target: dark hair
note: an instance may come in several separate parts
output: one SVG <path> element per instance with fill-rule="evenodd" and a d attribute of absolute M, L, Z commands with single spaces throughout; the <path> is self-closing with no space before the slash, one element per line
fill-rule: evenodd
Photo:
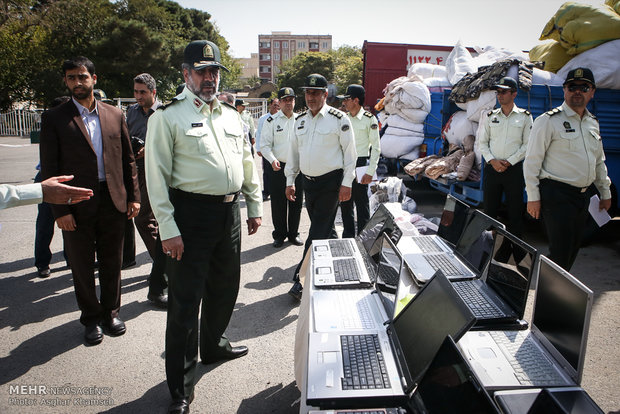
<path fill-rule="evenodd" d="M 363 96 L 355 96 L 357 97 L 359 101 L 359 105 L 363 108 L 365 99 L 365 95 L 361 95 Z"/>
<path fill-rule="evenodd" d="M 87 69 L 91 76 L 95 74 L 95 67 L 92 61 L 87 58 L 82 56 L 78 56 L 64 61 L 62 66 L 63 76 L 69 70 L 78 68 L 83 66 Z"/>
<path fill-rule="evenodd" d="M 148 89 L 152 92 L 157 89 L 156 88 L 156 83 L 155 79 L 149 74 L 147 73 L 143 73 L 138 75 L 133 79 L 134 83 L 137 83 L 146 85 Z"/>

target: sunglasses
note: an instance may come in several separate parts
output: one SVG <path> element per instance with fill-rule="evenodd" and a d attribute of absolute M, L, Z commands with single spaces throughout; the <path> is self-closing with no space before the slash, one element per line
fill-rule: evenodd
<path fill-rule="evenodd" d="M 568 91 L 571 92 L 580 91 L 584 93 L 588 93 L 591 88 L 591 86 L 590 85 L 582 84 L 569 84 L 567 87 Z"/>

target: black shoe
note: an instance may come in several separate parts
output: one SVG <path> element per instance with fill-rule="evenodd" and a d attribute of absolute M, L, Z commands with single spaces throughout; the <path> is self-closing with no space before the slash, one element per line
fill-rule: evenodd
<path fill-rule="evenodd" d="M 299 281 L 295 281 L 295 282 L 289 292 L 287 293 L 299 301 L 301 301 L 303 289 L 303 287 Z"/>
<path fill-rule="evenodd" d="M 114 336 L 119 336 L 125 334 L 126 330 L 126 325 L 119 317 L 115 317 L 111 319 L 103 322 L 103 326 L 106 330 L 109 335 Z"/>
<path fill-rule="evenodd" d="M 279 248 L 283 246 L 284 242 L 283 240 L 277 239 L 275 241 L 274 239 L 273 246 L 275 248 Z"/>
<path fill-rule="evenodd" d="M 125 263 L 122 264 L 121 269 L 122 270 L 132 267 L 136 265 L 136 261 L 134 259 L 133 261 Z"/>
<path fill-rule="evenodd" d="M 167 308 L 168 304 L 168 295 L 162 293 L 158 295 L 149 293 L 146 298 L 153 303 L 156 306 L 163 309 Z"/>
<path fill-rule="evenodd" d="M 289 237 L 289 242 L 294 245 L 299 246 L 305 245 L 304 244 L 304 243 L 299 236 L 294 236 L 296 237 Z"/>
<path fill-rule="evenodd" d="M 51 272 L 48 266 L 44 268 L 38 268 L 37 270 L 37 274 L 39 278 L 46 278 L 50 276 Z"/>
<path fill-rule="evenodd" d="M 174 400 L 170 405 L 168 410 L 168 414 L 188 414 L 190 411 L 190 400 L 184 398 L 182 399 Z"/>
<path fill-rule="evenodd" d="M 103 338 L 103 332 L 101 326 L 97 323 L 88 324 L 85 328 L 84 339 L 88 345 L 96 345 L 102 342 Z"/>
<path fill-rule="evenodd" d="M 262 199 L 264 200 L 262 201 L 268 201 L 270 199 L 270 195 L 268 194 L 264 195 L 263 195 Z"/>
<path fill-rule="evenodd" d="M 248 346 L 235 346 L 237 347 L 232 347 L 232 349 L 228 351 L 221 351 L 217 353 L 209 355 L 200 361 L 204 364 L 209 364 L 224 360 L 229 360 L 239 358 L 245 356 L 248 352 Z"/>

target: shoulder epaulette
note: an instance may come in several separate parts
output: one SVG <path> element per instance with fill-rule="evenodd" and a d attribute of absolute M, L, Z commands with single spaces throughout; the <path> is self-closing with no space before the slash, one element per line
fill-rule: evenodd
<path fill-rule="evenodd" d="M 529 116 L 530 114 L 531 116 L 531 112 L 528 110 L 524 110 L 524 113 Z"/>
<path fill-rule="evenodd" d="M 271 122 L 273 121 L 273 117 L 270 115 L 266 120 L 267 122 Z"/>
<path fill-rule="evenodd" d="M 343 115 L 342 113 L 333 108 L 329 110 L 328 113 L 338 118 L 339 119 L 341 119 Z"/>
<path fill-rule="evenodd" d="M 487 114 L 488 118 L 489 117 L 493 114 L 493 111 L 489 111 Z"/>
<path fill-rule="evenodd" d="M 561 107 L 557 107 L 545 113 L 549 116 L 553 116 L 561 112 L 562 111 Z"/>
<path fill-rule="evenodd" d="M 176 103 L 176 102 L 181 101 L 176 97 L 172 99 L 170 103 L 164 105 L 160 105 L 157 109 L 158 110 L 164 110 L 169 107 Z"/>
<path fill-rule="evenodd" d="M 298 114 L 295 114 L 295 119 L 297 119 L 301 117 L 306 115 L 307 113 L 307 111 L 304 111 Z"/>
<path fill-rule="evenodd" d="M 227 102 L 223 101 L 221 101 L 221 105 L 222 104 L 236 111 L 238 110 L 231 104 Z"/>
<path fill-rule="evenodd" d="M 367 111 L 366 112 L 365 110 L 363 115 L 370 118 L 374 117 L 374 116 L 371 112 Z"/>

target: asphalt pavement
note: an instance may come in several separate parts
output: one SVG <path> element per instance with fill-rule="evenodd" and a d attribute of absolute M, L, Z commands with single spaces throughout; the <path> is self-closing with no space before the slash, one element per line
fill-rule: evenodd
<path fill-rule="evenodd" d="M 70 272 L 63 259 L 61 233 L 57 228 L 52 245 L 52 275 L 46 279 L 39 279 L 34 268 L 33 250 L 37 205 L 0 210 L 0 413 L 165 413 L 170 401 L 164 373 L 164 340 L 166 312 L 153 307 L 146 298 L 151 259 L 137 233 L 137 266 L 122 271 L 122 302 L 120 316 L 127 324 L 127 333 L 119 337 L 106 336 L 99 346 L 85 347 Z M 191 413 L 298 413 L 300 393 L 296 387 L 293 374 L 293 354 L 298 305 L 287 293 L 295 267 L 304 249 L 287 243 L 280 249 L 272 248 L 270 206 L 267 201 L 264 211 L 263 225 L 256 235 L 242 237 L 242 276 L 239 297 L 227 333 L 233 344 L 248 345 L 250 354 L 240 359 L 206 366 L 199 363 L 195 400 L 191 405 Z M 620 222 L 614 221 L 593 244 L 582 249 L 572 272 L 596 293 L 582 385 L 606 412 L 620 413 Z M 0 182 L 18 184 L 32 182 L 38 160 L 38 145 L 31 145 L 28 139 L 0 137 Z M 415 183 L 414 198 L 425 215 L 439 215 L 443 196 L 420 183 Z M 545 252 L 545 239 L 536 222 L 530 222 L 525 240 Z M 307 235 L 309 221 L 304 209 L 300 231 L 303 239 Z"/>

